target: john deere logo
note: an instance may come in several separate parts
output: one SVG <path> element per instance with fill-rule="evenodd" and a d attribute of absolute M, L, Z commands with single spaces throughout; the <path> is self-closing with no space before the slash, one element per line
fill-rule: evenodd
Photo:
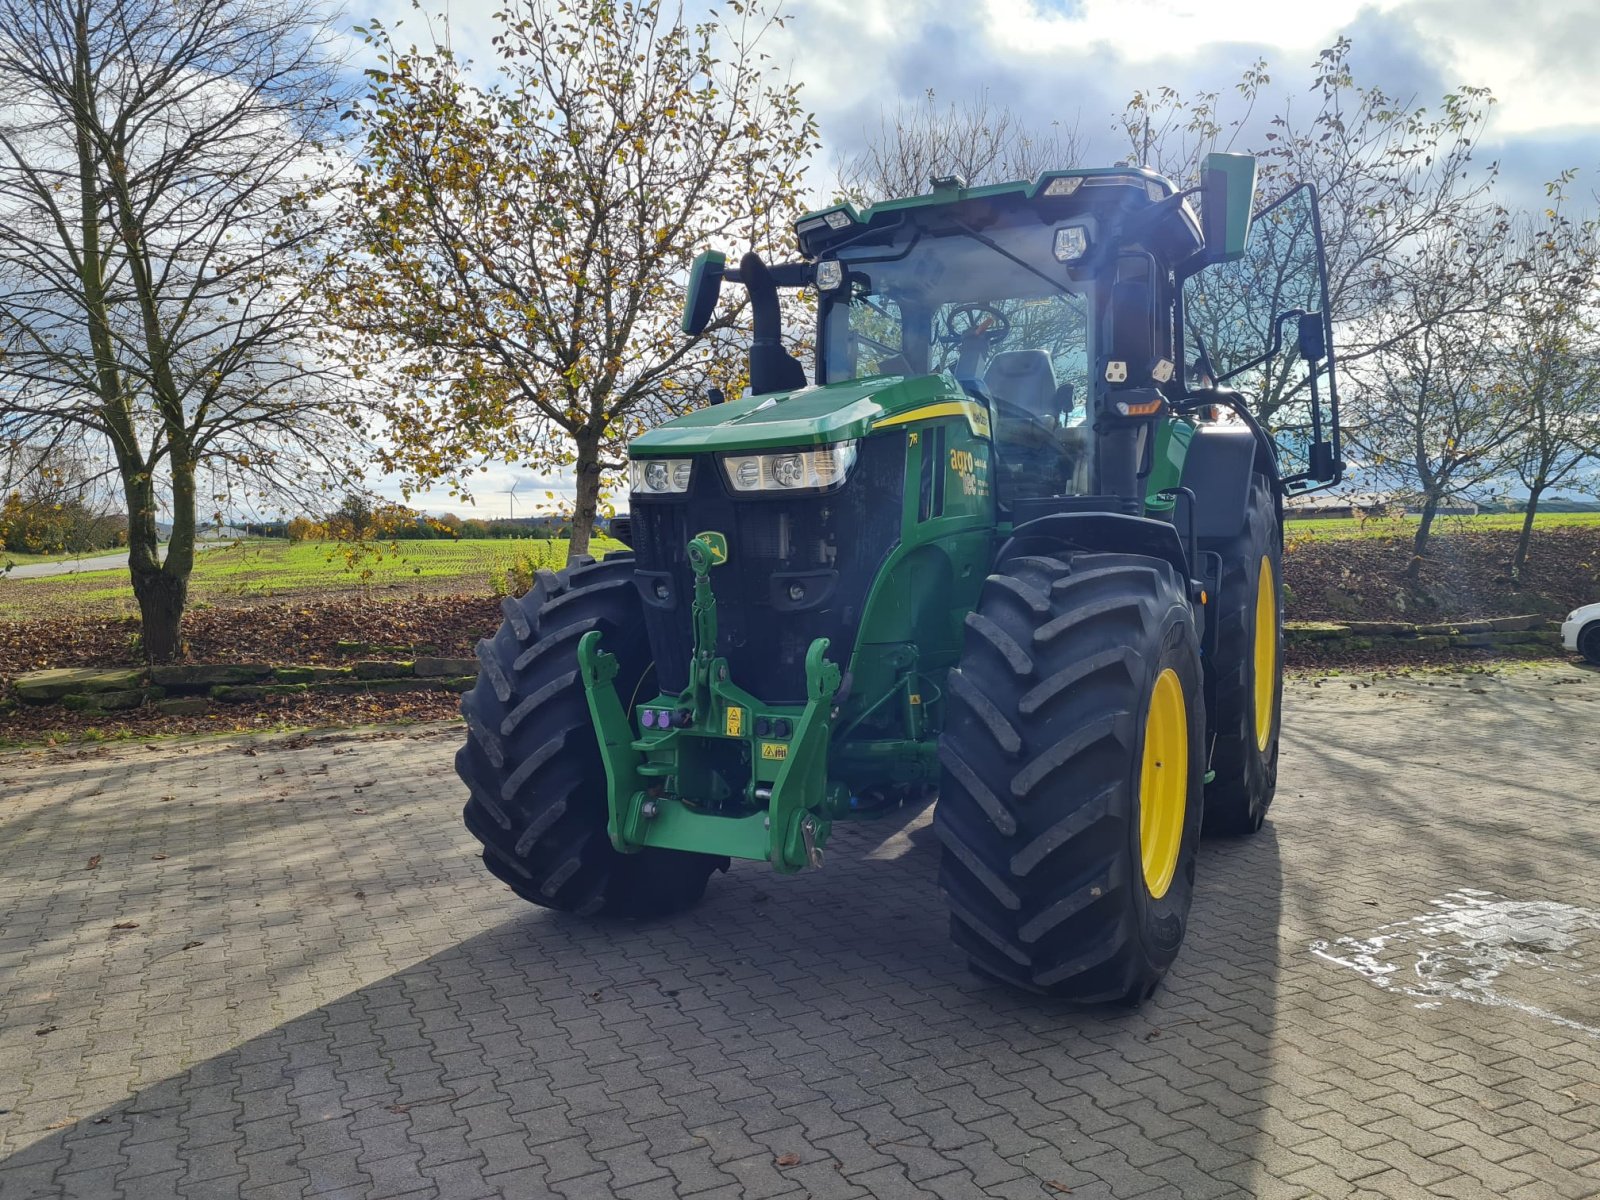
<path fill-rule="evenodd" d="M 711 553 L 712 565 L 720 565 L 726 562 L 729 556 L 728 543 L 725 535 L 715 531 L 706 531 L 698 533 L 694 536 L 708 547 Z"/>

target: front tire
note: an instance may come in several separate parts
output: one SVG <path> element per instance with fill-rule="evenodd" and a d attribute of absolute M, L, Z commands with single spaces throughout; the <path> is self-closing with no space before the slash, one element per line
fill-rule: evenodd
<path fill-rule="evenodd" d="M 506 620 L 493 638 L 479 641 L 480 677 L 460 703 L 470 736 L 456 756 L 456 771 L 471 793 L 464 809 L 465 826 L 482 844 L 485 867 L 519 896 L 535 904 L 567 912 L 641 917 L 667 914 L 691 906 L 701 898 L 712 870 L 727 870 L 728 858 L 652 848 L 625 855 L 615 850 L 608 836 L 607 780 L 577 663 L 576 646 L 584 632 L 599 630 L 603 648 L 618 658 L 617 689 L 627 703 L 652 665 L 630 553 L 613 553 L 600 563 L 586 557 L 559 573 L 541 571 L 528 594 L 502 601 Z"/>
<path fill-rule="evenodd" d="M 1221 835 L 1249 835 L 1260 829 L 1276 792 L 1283 677 L 1282 634 L 1281 539 L 1271 485 L 1266 476 L 1253 474 L 1243 525 L 1237 536 L 1210 547 L 1222 557 L 1222 579 L 1218 604 L 1216 643 L 1210 664 L 1217 675 L 1210 724 L 1216 735 L 1211 765 L 1214 776 L 1205 793 L 1205 833 Z"/>
<path fill-rule="evenodd" d="M 963 658 L 949 676 L 946 727 L 939 746 L 944 778 L 933 825 L 943 845 L 940 879 L 950 907 L 952 936 L 979 972 L 1020 987 L 1085 1003 L 1139 1003 L 1153 991 L 1182 945 L 1192 894 L 1201 815 L 1204 720 L 1198 635 L 1183 581 L 1166 562 L 1134 555 L 1078 553 L 1067 558 L 1023 557 L 1001 564 L 989 578 L 976 612 L 969 614 Z"/>

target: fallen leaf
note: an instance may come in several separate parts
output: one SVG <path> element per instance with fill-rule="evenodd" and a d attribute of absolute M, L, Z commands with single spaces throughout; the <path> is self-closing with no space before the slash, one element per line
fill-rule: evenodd
<path fill-rule="evenodd" d="M 139 927 L 139 923 L 134 921 L 124 921 L 113 924 L 112 929 L 117 930 L 125 930 L 134 929 Z"/>
<path fill-rule="evenodd" d="M 353 814 L 364 815 L 369 815 L 369 810 L 365 808 L 355 808 L 351 810 Z"/>
<path fill-rule="evenodd" d="M 387 1111 L 395 1113 L 407 1113 L 411 1106 L 398 1104 L 396 1105 L 387 1106 Z"/>
<path fill-rule="evenodd" d="M 111 1119 L 110 1116 L 100 1116 L 93 1120 L 93 1124 L 105 1124 L 109 1123 Z"/>
<path fill-rule="evenodd" d="M 248 747 L 243 750 L 243 755 L 253 757 L 258 755 L 256 749 L 252 747 Z"/>
<path fill-rule="evenodd" d="M 151 856 L 152 861 L 163 861 L 167 859 L 169 855 L 162 853 L 158 853 Z"/>
<path fill-rule="evenodd" d="M 90 857 L 87 862 L 85 869 L 90 870 L 96 869 L 100 866 L 102 859 L 101 855 L 97 854 Z"/>
<path fill-rule="evenodd" d="M 1070 1194 L 1072 1189 L 1060 1183 L 1058 1180 L 1051 1179 L 1043 1181 L 1046 1188 L 1054 1192 L 1062 1194 Z"/>
<path fill-rule="evenodd" d="M 801 1160 L 799 1155 L 791 1152 L 780 1155 L 775 1160 L 777 1166 L 782 1167 L 788 1167 L 798 1165 Z"/>
<path fill-rule="evenodd" d="M 45 1127 L 48 1130 L 56 1130 L 66 1128 L 76 1123 L 76 1118 L 70 1116 L 59 1121 L 50 1124 Z"/>
<path fill-rule="evenodd" d="M 180 948 L 185 951 L 202 946 L 206 943 L 200 940 L 194 940 L 186 943 Z"/>
<path fill-rule="evenodd" d="M 57 1030 L 59 1026 L 53 1025 L 49 1025 L 35 1031 L 35 1036 L 44 1036 Z"/>
<path fill-rule="evenodd" d="M 364 899 L 365 895 L 364 891 L 356 891 L 353 896 L 357 899 Z"/>

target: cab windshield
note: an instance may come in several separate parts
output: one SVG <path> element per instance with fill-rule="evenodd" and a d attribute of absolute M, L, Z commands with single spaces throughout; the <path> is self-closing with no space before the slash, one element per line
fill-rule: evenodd
<path fill-rule="evenodd" d="M 987 227 L 979 233 L 902 230 L 893 243 L 844 247 L 838 256 L 846 273 L 844 285 L 822 296 L 820 364 L 824 383 L 882 375 L 920 375 L 945 371 L 991 409 L 1001 497 L 1090 493 L 1092 452 L 1087 418 L 1090 361 L 1088 297 L 1052 255 L 1054 228 L 1023 212 L 1009 223 Z"/>

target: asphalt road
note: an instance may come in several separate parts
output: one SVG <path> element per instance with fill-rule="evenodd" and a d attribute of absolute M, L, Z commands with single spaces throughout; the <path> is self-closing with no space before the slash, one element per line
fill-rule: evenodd
<path fill-rule="evenodd" d="M 128 568 L 129 556 L 127 552 L 115 553 L 55 562 L 16 565 L 8 571 L 0 572 L 0 582 L 9 579 L 39 578 L 86 572 Z M 233 541 L 196 542 L 196 550 L 201 551 L 234 545 Z M 160 554 L 164 560 L 167 544 L 163 543 L 158 547 Z"/>

